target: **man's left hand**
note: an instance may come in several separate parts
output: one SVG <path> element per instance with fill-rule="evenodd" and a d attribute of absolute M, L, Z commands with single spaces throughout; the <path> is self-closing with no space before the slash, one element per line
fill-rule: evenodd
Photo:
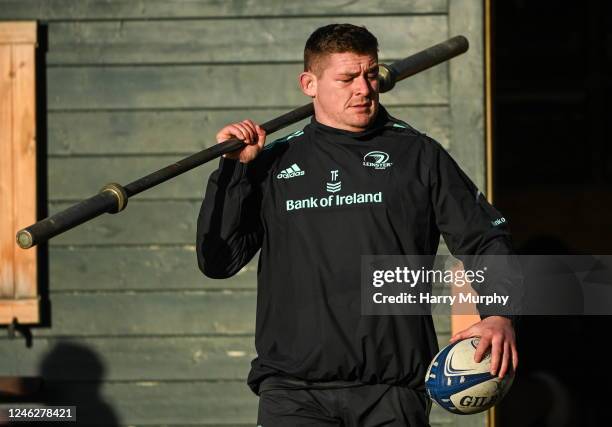
<path fill-rule="evenodd" d="M 474 359 L 476 363 L 480 362 L 488 349 L 491 347 L 491 374 L 495 376 L 499 368 L 499 378 L 503 378 L 510 368 L 516 370 L 518 363 L 518 354 L 516 348 L 515 333 L 510 319 L 499 316 L 491 316 L 484 319 L 468 328 L 453 335 L 450 340 L 451 343 L 464 339 L 474 337 L 480 337 L 480 341 L 475 353 Z M 512 360 L 512 366 L 510 366 L 510 360 Z"/>

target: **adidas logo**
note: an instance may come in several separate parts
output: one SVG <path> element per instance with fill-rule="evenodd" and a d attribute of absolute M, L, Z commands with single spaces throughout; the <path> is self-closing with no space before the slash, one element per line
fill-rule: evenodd
<path fill-rule="evenodd" d="M 287 179 L 295 177 L 304 175 L 305 171 L 301 170 L 298 165 L 294 163 L 292 166 L 280 172 L 277 176 L 278 179 Z"/>

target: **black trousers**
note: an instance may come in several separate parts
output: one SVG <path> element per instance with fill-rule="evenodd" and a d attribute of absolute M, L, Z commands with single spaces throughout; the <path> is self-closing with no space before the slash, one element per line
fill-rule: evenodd
<path fill-rule="evenodd" d="M 425 392 L 403 387 L 380 384 L 328 389 L 268 389 L 260 392 L 257 427 L 329 426 L 358 427 L 396 426 L 419 427 L 429 427 L 428 421 L 431 403 Z"/>

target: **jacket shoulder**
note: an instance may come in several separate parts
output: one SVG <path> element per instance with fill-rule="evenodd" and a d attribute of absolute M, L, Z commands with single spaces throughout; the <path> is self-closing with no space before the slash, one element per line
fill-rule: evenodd
<path fill-rule="evenodd" d="M 260 171 L 270 169 L 286 152 L 289 147 L 294 143 L 302 139 L 304 134 L 304 130 L 298 130 L 296 131 L 277 139 L 265 145 L 255 160 L 253 166 Z"/>
<path fill-rule="evenodd" d="M 449 156 L 447 151 L 438 141 L 404 121 L 396 118 L 389 115 L 389 119 L 386 125 L 386 130 L 392 134 L 396 138 L 422 154 L 422 160 L 428 164 L 432 164 L 438 156 Z"/>
<path fill-rule="evenodd" d="M 299 140 L 304 134 L 304 130 L 298 130 L 294 132 L 272 141 L 264 146 L 263 151 L 271 152 L 280 150 L 288 148 L 289 145 Z"/>
<path fill-rule="evenodd" d="M 406 122 L 389 115 L 389 119 L 386 125 L 386 129 L 396 134 L 408 137 L 407 139 L 413 143 L 417 143 L 424 149 L 428 151 L 431 150 L 437 150 L 443 147 L 440 143 L 425 133 L 417 129 Z"/>
<path fill-rule="evenodd" d="M 385 128 L 394 132 L 406 135 L 417 137 L 427 136 L 426 135 L 407 123 L 388 114 L 388 120 L 385 126 Z"/>

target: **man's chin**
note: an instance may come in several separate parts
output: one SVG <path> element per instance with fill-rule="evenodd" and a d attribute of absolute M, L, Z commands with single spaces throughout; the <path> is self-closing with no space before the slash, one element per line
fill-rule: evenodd
<path fill-rule="evenodd" d="M 375 120 L 377 111 L 373 111 L 370 109 L 369 111 L 365 111 L 354 116 L 353 125 L 360 128 L 366 128 L 370 126 Z"/>

